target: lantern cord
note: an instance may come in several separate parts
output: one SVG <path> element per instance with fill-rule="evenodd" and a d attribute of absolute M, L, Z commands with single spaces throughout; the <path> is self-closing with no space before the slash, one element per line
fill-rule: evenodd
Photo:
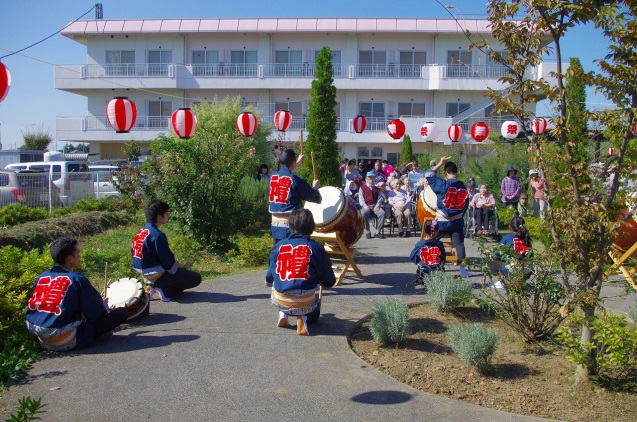
<path fill-rule="evenodd" d="M 95 5 L 85 13 L 59 30 L 45 38 L 24 48 L 3 56 L 0 59 L 1 60 L 6 57 L 19 53 L 37 45 L 41 43 L 58 34 L 72 24 L 76 22 L 85 16 L 93 10 L 94 10 L 96 6 Z"/>

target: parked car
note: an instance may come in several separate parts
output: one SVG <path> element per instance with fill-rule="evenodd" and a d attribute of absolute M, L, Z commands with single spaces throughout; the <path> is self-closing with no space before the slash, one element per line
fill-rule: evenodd
<path fill-rule="evenodd" d="M 50 199 L 54 207 L 61 205 L 55 186 L 50 182 L 48 173 L 41 171 L 7 169 L 0 169 L 0 206 L 15 204 L 19 204 L 31 207 L 48 207 Z"/>
<path fill-rule="evenodd" d="M 94 188 L 94 197 L 97 199 L 105 198 L 112 199 L 121 198 L 121 193 L 118 191 L 113 183 L 113 180 L 117 180 L 117 176 L 115 174 L 121 170 L 117 165 L 97 164 L 89 164 L 89 168 L 91 172 Z"/>
<path fill-rule="evenodd" d="M 4 169 L 27 170 L 33 170 L 46 172 L 55 186 L 60 200 L 64 206 L 72 206 L 80 200 L 85 199 L 94 195 L 94 188 L 91 174 L 87 164 L 76 161 L 44 161 L 40 162 L 17 163 L 7 165 Z"/>

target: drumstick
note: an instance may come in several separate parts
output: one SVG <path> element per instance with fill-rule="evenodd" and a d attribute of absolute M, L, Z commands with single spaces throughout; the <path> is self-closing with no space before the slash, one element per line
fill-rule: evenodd
<path fill-rule="evenodd" d="M 304 154 L 303 153 L 303 131 L 304 130 L 300 129 L 300 155 Z"/>
<path fill-rule="evenodd" d="M 108 262 L 105 262 L 104 279 L 104 296 L 102 297 L 106 298 L 108 285 Z"/>
<path fill-rule="evenodd" d="M 318 300 L 321 301 L 322 297 L 323 289 L 322 285 L 319 285 L 319 287 Z"/>
<path fill-rule="evenodd" d="M 316 180 L 316 169 L 315 164 L 314 153 L 312 150 L 311 155 L 312 162 L 313 174 L 313 179 Z"/>

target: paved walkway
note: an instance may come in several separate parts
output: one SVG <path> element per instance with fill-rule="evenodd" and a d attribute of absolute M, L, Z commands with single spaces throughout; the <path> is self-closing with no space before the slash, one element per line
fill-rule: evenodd
<path fill-rule="evenodd" d="M 44 397 L 46 421 L 119 421 L 140 420 L 163 421 L 457 421 L 508 421 L 539 420 L 492 410 L 424 393 L 404 385 L 360 360 L 348 347 L 347 335 L 359 319 L 371 312 L 374 303 L 387 297 L 399 298 L 411 303 L 425 301 L 422 291 L 410 286 L 415 269 L 407 257 L 416 240 L 390 237 L 383 239 L 362 239 L 358 244 L 357 262 L 365 278 L 363 282 L 347 278 L 344 284 L 325 293 L 321 320 L 311 328 L 311 337 L 298 337 L 295 330 L 276 328 L 277 312 L 270 302 L 268 289 L 264 287 L 264 271 L 206 281 L 196 289 L 169 303 L 151 302 L 151 316 L 131 321 L 110 340 L 72 354 L 50 354 L 33 366 L 23 384 L 11 388 L 0 401 L 0 406 L 11 410 L 21 396 Z M 473 242 L 468 242 L 468 256 L 478 256 Z"/>

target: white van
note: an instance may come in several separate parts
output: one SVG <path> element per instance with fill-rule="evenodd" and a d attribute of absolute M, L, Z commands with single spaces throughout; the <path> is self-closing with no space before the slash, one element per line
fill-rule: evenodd
<path fill-rule="evenodd" d="M 105 197 L 109 199 L 116 199 L 121 198 L 121 194 L 115 187 L 112 180 L 117 180 L 116 173 L 120 171 L 119 167 L 115 165 L 101 164 L 89 164 L 89 168 L 91 172 L 94 189 L 94 196 L 97 200 Z"/>
<path fill-rule="evenodd" d="M 60 200 L 64 206 L 73 206 L 80 200 L 94 196 L 94 188 L 90 171 L 87 164 L 79 161 L 44 161 L 40 162 L 33 162 L 9 164 L 4 168 L 8 169 L 44 171 L 49 173 L 50 177 L 58 192 Z"/>

